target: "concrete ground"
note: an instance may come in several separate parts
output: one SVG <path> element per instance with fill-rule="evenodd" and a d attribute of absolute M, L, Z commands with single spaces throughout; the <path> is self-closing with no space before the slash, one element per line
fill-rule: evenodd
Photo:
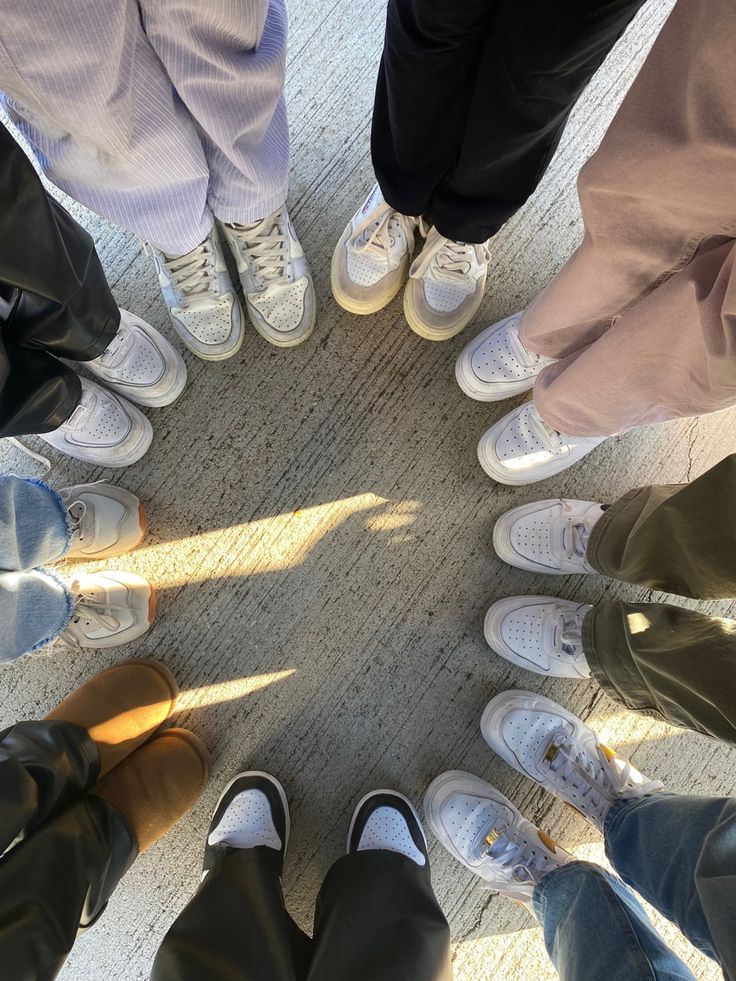
<path fill-rule="evenodd" d="M 454 385 L 453 360 L 474 329 L 443 346 L 423 342 L 406 328 L 398 300 L 380 314 L 363 320 L 343 313 L 330 298 L 328 274 L 332 245 L 373 179 L 367 152 L 372 91 L 385 7 L 383 0 L 293 3 L 289 95 L 293 140 L 292 214 L 314 269 L 320 303 L 314 339 L 294 351 L 276 351 L 252 332 L 235 360 L 207 365 L 186 353 L 190 386 L 176 405 L 150 413 L 157 438 L 144 461 L 124 472 L 101 472 L 56 455 L 52 479 L 59 485 L 105 477 L 137 492 L 147 504 L 151 530 L 142 548 L 114 564 L 147 576 L 159 590 L 159 616 L 139 645 L 106 653 L 67 652 L 20 660 L 5 670 L 0 725 L 39 716 L 97 669 L 131 655 L 157 655 L 175 671 L 183 692 L 176 722 L 193 727 L 213 749 L 213 781 L 194 811 L 130 870 L 99 924 L 80 939 L 62 974 L 64 981 L 143 981 L 164 932 L 197 886 L 203 838 L 214 802 L 227 778 L 243 766 L 269 769 L 281 777 L 291 800 L 293 831 L 285 878 L 286 900 L 301 925 L 308 927 L 321 877 L 343 850 L 348 818 L 357 797 L 377 786 L 396 786 L 418 801 L 431 778 L 447 767 L 468 769 L 494 782 L 529 815 L 583 858 L 602 859 L 601 839 L 577 816 L 518 776 L 486 749 L 477 727 L 482 708 L 493 694 L 514 686 L 545 692 L 589 720 L 639 767 L 677 791 L 713 794 L 732 791 L 736 753 L 716 743 L 624 712 L 591 683 L 545 682 L 491 655 L 482 636 L 482 618 L 490 601 L 508 594 L 549 591 L 591 602 L 604 597 L 642 597 L 639 590 L 599 578 L 546 580 L 505 567 L 491 551 L 494 518 L 513 505 L 553 495 L 608 500 L 636 484 L 689 480 L 733 449 L 734 414 L 664 425 L 612 440 L 558 480 L 516 490 L 495 485 L 479 469 L 474 451 L 480 433 L 510 406 L 472 403 Z M 599 140 L 672 2 L 649 0 L 576 109 L 559 152 L 536 196 L 494 240 L 490 283 L 478 327 L 524 306 L 569 256 L 581 234 L 574 177 Z M 553 979 L 538 927 L 522 909 L 486 892 L 432 842 L 433 884 L 452 925 L 457 981 Z M 74 211 L 93 232 L 117 299 L 172 336 L 151 265 L 136 239 L 75 206 Z M 700 980 L 721 974 L 667 925 L 664 933 Z M 3 465 L 27 471 L 27 461 L 5 449 Z M 702 608 L 729 615 L 730 604 L 704 603 Z"/>

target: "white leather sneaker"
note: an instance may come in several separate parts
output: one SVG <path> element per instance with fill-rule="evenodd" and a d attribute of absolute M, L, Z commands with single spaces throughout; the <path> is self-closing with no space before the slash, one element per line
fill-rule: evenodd
<path fill-rule="evenodd" d="M 65 558 L 96 560 L 124 554 L 136 548 L 145 534 L 146 518 L 142 503 L 135 495 L 124 489 L 104 482 L 69 486 L 58 491 L 66 507 L 71 529 L 71 540 Z"/>
<path fill-rule="evenodd" d="M 39 434 L 41 439 L 60 451 L 72 457 L 101 466 L 118 468 L 128 466 L 138 461 L 144 456 L 151 444 L 153 433 L 151 425 L 147 418 L 131 403 L 85 378 L 80 378 L 82 389 L 81 399 L 71 416 L 63 425 L 49 433 Z"/>
<path fill-rule="evenodd" d="M 414 250 L 417 218 L 402 215 L 385 202 L 379 186 L 375 184 L 365 201 L 346 227 L 333 253 L 331 276 L 332 292 L 338 304 L 351 313 L 362 315 L 372 314 L 384 308 L 397 294 L 406 280 L 411 256 Z"/>
<path fill-rule="evenodd" d="M 372 850 L 391 851 L 402 855 L 424 868 L 429 862 L 426 838 L 418 814 L 408 798 L 392 790 L 381 789 L 370 792 L 359 801 L 355 808 L 348 833 L 347 848 L 348 853 Z"/>
<path fill-rule="evenodd" d="M 558 499 L 549 499 L 522 505 L 508 511 L 497 520 L 493 534 L 493 545 L 498 556 L 506 563 L 531 572 L 560 575 L 575 574 L 598 574 L 586 558 L 587 545 L 593 528 L 604 513 L 605 506 L 595 502 Z"/>
<path fill-rule="evenodd" d="M 74 602 L 74 610 L 72 618 L 60 636 L 65 642 L 85 648 L 109 648 L 131 642 L 141 637 L 149 628 L 155 616 L 156 606 L 155 594 L 149 583 L 137 575 L 120 571 L 108 571 L 76 577 L 69 585 Z"/>
<path fill-rule="evenodd" d="M 497 695 L 487 706 L 481 719 L 481 732 L 489 747 L 513 767 L 577 810 L 602 833 L 609 808 L 616 799 L 640 797 L 663 790 L 663 783 L 647 779 L 627 761 L 599 741 L 597 735 L 579 719 L 554 701 L 527 691 L 508 691 Z"/>
<path fill-rule="evenodd" d="M 493 651 L 517 666 L 550 677 L 582 679 L 590 677 L 590 669 L 583 650 L 581 632 L 583 619 L 593 607 L 547 596 L 516 596 L 497 601 L 489 608 L 484 621 L 485 639 Z"/>
<path fill-rule="evenodd" d="M 554 359 L 535 354 L 526 349 L 519 338 L 519 327 L 523 311 L 485 328 L 461 351 L 455 366 L 456 379 L 463 392 L 471 398 L 481 401 L 497 401 L 529 391 L 533 386 L 536 378 L 544 368 L 553 363 Z"/>
<path fill-rule="evenodd" d="M 214 361 L 227 359 L 235 355 L 240 348 L 244 335 L 240 305 L 228 271 L 216 230 L 214 226 L 207 238 L 191 252 L 179 257 L 170 257 L 151 246 L 163 295 L 175 330 L 186 346 L 201 359 Z"/>
<path fill-rule="evenodd" d="M 510 412 L 483 434 L 478 446 L 478 459 L 485 472 L 496 481 L 510 485 L 523 485 L 536 482 L 556 475 L 580 460 L 603 442 L 606 437 L 589 438 L 564 435 L 551 428 L 540 417 L 533 402 L 528 402 Z"/>
<path fill-rule="evenodd" d="M 316 320 L 316 298 L 311 272 L 285 205 L 272 214 L 257 222 L 246 224 L 221 224 L 222 230 L 235 258 L 251 321 L 258 332 L 268 341 L 278 347 L 291 347 L 302 343 L 312 333 Z"/>

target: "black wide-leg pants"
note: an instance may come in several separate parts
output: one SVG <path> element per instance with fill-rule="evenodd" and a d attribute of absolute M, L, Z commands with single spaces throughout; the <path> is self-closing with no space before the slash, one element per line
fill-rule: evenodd
<path fill-rule="evenodd" d="M 0 437 L 51 432 L 68 419 L 79 402 L 81 391 L 79 376 L 57 359 L 61 357 L 76 361 L 90 361 L 103 353 L 119 328 L 120 313 L 111 293 L 90 236 L 46 192 L 30 161 L 8 131 L 0 124 Z"/>
<path fill-rule="evenodd" d="M 558 144 L 569 113 L 588 82 L 645 0 L 389 0 L 384 50 L 378 77 L 373 118 L 372 151 L 374 170 L 386 201 L 403 214 L 425 216 L 449 239 L 477 243 L 487 240 L 519 209 L 536 188 Z"/>

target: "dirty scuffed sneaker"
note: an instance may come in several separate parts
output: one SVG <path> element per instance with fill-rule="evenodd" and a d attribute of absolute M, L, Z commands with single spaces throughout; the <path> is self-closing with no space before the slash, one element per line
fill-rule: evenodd
<path fill-rule="evenodd" d="M 128 572 L 114 570 L 77 576 L 68 585 L 74 606 L 71 619 L 60 635 L 64 642 L 84 648 L 100 649 L 113 647 L 132 642 L 147 632 L 154 618 L 156 609 L 156 598 L 153 589 L 145 579 Z"/>
<path fill-rule="evenodd" d="M 548 499 L 520 506 L 505 513 L 496 522 L 493 534 L 493 545 L 498 556 L 506 563 L 531 572 L 560 575 L 565 574 L 598 574 L 587 558 L 587 546 L 593 529 L 608 507 L 597 502 L 560 499 Z"/>
<path fill-rule="evenodd" d="M 117 556 L 132 551 L 142 541 L 146 527 L 146 519 L 143 505 L 135 495 L 123 488 L 103 482 L 62 487 L 58 492 L 67 510 L 71 533 L 71 538 L 65 558 L 95 560 Z"/>
<path fill-rule="evenodd" d="M 356 806 L 348 832 L 347 849 L 349 854 L 364 851 L 380 850 L 393 852 L 403 855 L 421 867 L 428 867 L 428 852 L 426 840 L 419 816 L 408 798 L 392 790 L 381 789 L 370 792 L 360 800 Z"/>

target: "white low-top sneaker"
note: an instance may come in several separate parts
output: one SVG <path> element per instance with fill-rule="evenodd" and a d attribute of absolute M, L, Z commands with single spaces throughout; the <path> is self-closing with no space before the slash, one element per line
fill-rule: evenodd
<path fill-rule="evenodd" d="M 615 800 L 640 797 L 663 790 L 663 783 L 647 779 L 627 761 L 599 741 L 597 735 L 578 718 L 554 701 L 527 691 L 508 691 L 497 695 L 487 706 L 481 719 L 481 732 L 489 747 L 513 767 L 577 810 L 602 832 L 609 808 Z"/>
<path fill-rule="evenodd" d="M 149 628 L 154 618 L 156 609 L 156 596 L 150 584 L 139 576 L 124 571 L 107 571 L 77 577 L 68 585 L 74 602 L 74 611 L 71 619 L 61 634 L 61 638 L 68 643 L 86 648 L 109 648 L 131 642 L 141 637 Z"/>
<path fill-rule="evenodd" d="M 109 388 L 132 401 L 148 407 L 161 407 L 172 403 L 181 393 L 186 383 L 187 375 L 185 363 L 180 355 L 160 333 L 140 317 L 121 309 L 119 330 L 102 355 L 91 361 L 84 362 L 84 366 Z"/>
<path fill-rule="evenodd" d="M 331 272 L 331 289 L 338 304 L 351 313 L 362 315 L 372 314 L 384 308 L 397 294 L 406 280 L 411 256 L 414 250 L 417 218 L 402 215 L 385 202 L 379 186 L 375 184 L 366 200 L 347 225 L 333 253 Z"/>
<path fill-rule="evenodd" d="M 523 485 L 540 481 L 558 474 L 580 460 L 598 446 L 606 437 L 586 438 L 561 434 L 546 424 L 539 415 L 533 402 L 528 402 L 510 412 L 483 434 L 478 445 L 478 459 L 485 472 L 498 482 L 510 485 Z"/>
<path fill-rule="evenodd" d="M 216 230 L 214 226 L 206 239 L 192 251 L 180 257 L 171 257 L 151 247 L 163 295 L 175 330 L 186 346 L 201 359 L 215 361 L 230 358 L 240 349 L 244 335 L 240 304 L 230 277 Z"/>
<path fill-rule="evenodd" d="M 415 333 L 428 340 L 439 341 L 449 339 L 463 330 L 476 314 L 483 299 L 490 256 L 486 244 L 469 244 L 457 242 L 440 235 L 436 228 L 431 228 L 421 254 L 413 263 L 404 296 L 404 312 L 409 325 Z"/>
<path fill-rule="evenodd" d="M 84 378 L 80 378 L 82 390 L 80 401 L 74 411 L 64 424 L 51 432 L 38 435 L 47 443 L 67 455 L 99 466 L 120 468 L 131 465 L 142 458 L 150 446 L 153 434 L 150 422 L 138 409 L 126 400 Z"/>
<path fill-rule="evenodd" d="M 484 623 L 485 638 L 492 650 L 515 665 L 545 676 L 578 679 L 590 677 L 590 669 L 583 651 L 581 635 L 582 623 L 592 606 L 546 596 L 515 596 L 498 601 L 489 608 Z"/>
<path fill-rule="evenodd" d="M 403 855 L 421 867 L 428 866 L 428 851 L 426 839 L 418 814 L 408 798 L 392 790 L 380 789 L 371 792 L 362 798 L 355 807 L 348 834 L 347 849 L 349 854 L 372 850 L 390 851 Z"/>
<path fill-rule="evenodd" d="M 478 777 L 462 771 L 449 771 L 437 777 L 426 791 L 424 805 L 427 821 L 435 836 L 451 855 L 482 880 L 491 890 L 519 902 L 531 911 L 534 888 L 543 875 L 575 859 L 551 838 L 522 816 L 515 806 L 498 790 Z"/>
<path fill-rule="evenodd" d="M 455 371 L 458 384 L 466 395 L 478 401 L 493 401 L 505 399 L 532 389 L 536 378 L 544 368 L 553 363 L 554 359 L 535 354 L 526 349 L 519 338 L 519 326 L 523 312 L 513 315 L 481 331 L 461 352 L 456 362 Z"/>
<path fill-rule="evenodd" d="M 65 558 L 95 560 L 112 557 L 129 552 L 137 547 L 145 534 L 146 524 L 145 511 L 141 502 L 135 495 L 125 489 L 103 482 L 62 487 L 58 492 L 66 507 L 71 534 L 69 546 Z"/>
<path fill-rule="evenodd" d="M 285 205 L 272 214 L 257 222 L 246 224 L 221 224 L 223 233 L 235 258 L 251 321 L 258 332 L 268 341 L 278 347 L 293 347 L 306 340 L 313 331 L 316 320 L 316 297 L 310 269 Z"/>
<path fill-rule="evenodd" d="M 598 574 L 586 558 L 587 547 L 592 530 L 605 511 L 605 506 L 596 502 L 560 499 L 548 499 L 519 506 L 508 511 L 497 520 L 493 533 L 493 546 L 500 559 L 515 567 L 537 573 L 562 575 L 573 574 Z"/>

